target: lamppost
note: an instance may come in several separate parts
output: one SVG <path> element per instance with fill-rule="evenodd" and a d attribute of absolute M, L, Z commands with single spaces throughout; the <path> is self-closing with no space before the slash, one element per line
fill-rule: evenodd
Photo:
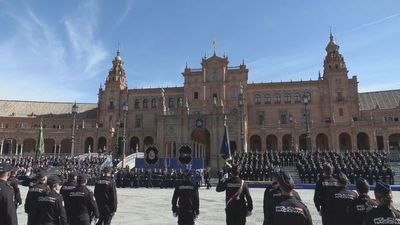
<path fill-rule="evenodd" d="M 128 105 L 125 101 L 122 105 L 122 109 L 124 117 L 123 120 L 124 118 L 123 127 L 123 136 L 122 143 L 123 141 L 122 145 L 123 143 L 122 149 L 123 153 L 122 168 L 124 168 L 125 155 L 126 153 L 125 154 L 126 148 L 126 123 L 127 119 Z"/>
<path fill-rule="evenodd" d="M 75 102 L 74 105 L 72 107 L 73 124 L 72 127 L 71 144 L 71 156 L 75 155 L 74 154 L 75 137 L 76 118 L 76 116 L 78 112 L 78 107 Z"/>
<path fill-rule="evenodd" d="M 309 116 L 307 107 L 309 103 L 309 96 L 306 94 L 304 94 L 302 98 L 305 109 L 305 113 L 304 114 L 306 122 L 306 151 L 310 151 L 311 153 L 312 149 L 311 140 L 309 128 Z"/>
<path fill-rule="evenodd" d="M 291 145 L 290 147 L 292 152 L 294 152 L 294 144 L 293 129 L 293 117 L 290 113 L 289 118 L 290 125 L 291 131 Z"/>
<path fill-rule="evenodd" d="M 243 121 L 243 113 L 244 115 L 243 108 L 244 104 L 243 99 L 244 92 L 243 91 L 243 87 L 241 83 L 240 85 L 240 89 L 238 99 L 238 103 L 240 115 L 239 114 L 240 118 L 240 151 L 243 152 L 245 151 L 244 146 L 244 138 Z"/>

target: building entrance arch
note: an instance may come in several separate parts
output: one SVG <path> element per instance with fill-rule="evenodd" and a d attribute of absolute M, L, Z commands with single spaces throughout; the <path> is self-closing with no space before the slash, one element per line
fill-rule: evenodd
<path fill-rule="evenodd" d="M 192 131 L 191 136 L 191 141 L 193 145 L 192 151 L 202 151 L 200 155 L 202 155 L 204 159 L 205 166 L 210 166 L 211 157 L 210 144 L 210 134 L 208 130 L 206 129 L 196 129 Z M 193 153 L 194 156 L 194 152 Z"/>

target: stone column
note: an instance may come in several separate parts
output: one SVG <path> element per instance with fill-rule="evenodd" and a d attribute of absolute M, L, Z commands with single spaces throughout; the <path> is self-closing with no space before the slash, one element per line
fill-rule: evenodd
<path fill-rule="evenodd" d="M 3 153 L 4 139 L 2 139 L 0 143 L 0 155 L 4 154 Z"/>
<path fill-rule="evenodd" d="M 16 157 L 18 155 L 19 145 L 20 144 L 16 143 L 16 148 L 15 153 Z"/>
<path fill-rule="evenodd" d="M 21 144 L 20 151 L 20 155 L 22 155 L 23 151 L 23 144 Z"/>

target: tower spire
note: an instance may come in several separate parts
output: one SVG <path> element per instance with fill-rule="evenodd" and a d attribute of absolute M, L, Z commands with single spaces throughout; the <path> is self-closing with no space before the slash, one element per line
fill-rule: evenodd
<path fill-rule="evenodd" d="M 117 52 L 117 56 L 120 56 L 120 42 L 118 42 Z"/>

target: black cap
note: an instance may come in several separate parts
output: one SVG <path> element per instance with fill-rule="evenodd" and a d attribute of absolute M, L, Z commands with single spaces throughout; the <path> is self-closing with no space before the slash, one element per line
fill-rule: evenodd
<path fill-rule="evenodd" d="M 239 173 L 239 167 L 236 165 L 232 165 L 231 169 L 231 173 L 235 175 L 238 175 Z"/>
<path fill-rule="evenodd" d="M 359 192 L 364 193 L 368 193 L 369 189 L 369 185 L 367 181 L 363 178 L 358 178 L 356 182 L 356 188 Z"/>
<path fill-rule="evenodd" d="M 290 191 L 294 189 L 294 185 L 295 187 L 294 181 L 289 173 L 283 170 L 280 170 L 278 178 L 279 186 L 285 191 Z"/>
<path fill-rule="evenodd" d="M 108 173 L 112 172 L 112 168 L 107 166 L 108 167 L 104 167 L 102 170 L 103 173 Z"/>
<path fill-rule="evenodd" d="M 14 166 L 11 166 L 11 171 L 14 172 L 18 171 L 19 168 Z"/>
<path fill-rule="evenodd" d="M 349 181 L 346 175 L 342 172 L 341 171 L 338 175 L 337 179 L 340 183 L 347 184 Z"/>
<path fill-rule="evenodd" d="M 43 168 L 39 168 L 36 174 L 37 179 L 41 179 L 47 176 L 48 176 L 47 171 Z"/>
<path fill-rule="evenodd" d="M 77 182 L 80 184 L 85 183 L 83 182 L 87 181 L 87 175 L 85 174 L 79 174 L 77 177 Z"/>
<path fill-rule="evenodd" d="M 60 184 L 61 182 L 60 178 L 57 176 L 50 176 L 47 181 L 47 184 L 50 186 L 57 184 Z"/>
<path fill-rule="evenodd" d="M 77 177 L 77 173 L 75 172 L 71 172 L 68 174 L 68 178 L 70 181 L 75 180 L 75 177 Z"/>
<path fill-rule="evenodd" d="M 377 181 L 376 184 L 374 191 L 375 194 L 381 194 L 388 195 L 391 191 L 391 189 L 389 185 L 380 181 Z"/>
<path fill-rule="evenodd" d="M 12 168 L 10 164 L 6 163 L 0 163 L 0 173 L 8 172 L 11 171 Z"/>

